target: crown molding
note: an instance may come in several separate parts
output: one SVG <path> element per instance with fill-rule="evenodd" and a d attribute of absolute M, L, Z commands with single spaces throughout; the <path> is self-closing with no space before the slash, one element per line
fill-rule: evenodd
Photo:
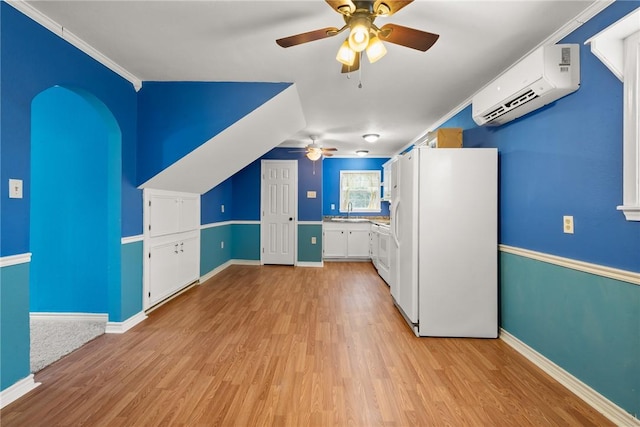
<path fill-rule="evenodd" d="M 23 0 L 4 0 L 11 6 L 69 43 L 114 72 L 130 82 L 136 91 L 140 90 L 142 86 L 142 80 L 137 77 L 74 34 Z"/>

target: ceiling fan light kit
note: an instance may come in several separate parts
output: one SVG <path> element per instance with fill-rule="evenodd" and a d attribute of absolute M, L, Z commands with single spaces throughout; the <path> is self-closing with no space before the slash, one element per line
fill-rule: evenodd
<path fill-rule="evenodd" d="M 312 161 L 316 161 L 320 159 L 322 155 L 323 154 L 321 149 L 319 148 L 312 147 L 310 148 L 309 148 L 306 154 L 307 158 Z"/>
<path fill-rule="evenodd" d="M 357 1 L 349 0 L 325 0 L 334 10 L 342 15 L 345 25 L 341 28 L 329 27 L 275 40 L 277 44 L 285 48 L 317 40 L 334 36 L 348 29 L 349 33 L 347 39 L 341 46 L 335 59 L 343 64 L 342 73 L 348 73 L 359 70 L 359 59 L 361 52 L 365 50 L 370 63 L 376 62 L 386 54 L 386 48 L 382 42 L 392 43 L 422 51 L 428 50 L 438 39 L 439 35 L 394 24 L 387 24 L 379 28 L 373 22 L 379 16 L 391 16 L 412 2 L 413 0 L 402 1 L 380 0 Z"/>
<path fill-rule="evenodd" d="M 345 40 L 339 50 L 336 58 L 339 62 L 350 67 L 353 66 L 356 58 L 356 52 L 350 48 L 348 41 L 349 40 Z"/>

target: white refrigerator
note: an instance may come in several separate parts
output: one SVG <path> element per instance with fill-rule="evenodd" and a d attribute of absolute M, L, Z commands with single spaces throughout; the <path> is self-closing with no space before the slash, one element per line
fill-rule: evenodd
<path fill-rule="evenodd" d="M 394 162 L 396 179 L 393 191 L 391 213 L 392 254 L 391 276 L 391 293 L 395 303 L 417 336 L 496 338 L 498 334 L 497 243 L 497 149 L 443 148 L 417 147 Z"/>

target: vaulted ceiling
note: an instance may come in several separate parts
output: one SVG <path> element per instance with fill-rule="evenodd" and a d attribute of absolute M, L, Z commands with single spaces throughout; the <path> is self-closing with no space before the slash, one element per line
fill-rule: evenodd
<path fill-rule="evenodd" d="M 339 147 L 338 155 L 352 155 L 356 149 L 368 149 L 371 155 L 392 155 L 411 143 L 509 66 L 594 5 L 594 1 L 483 1 L 415 1 L 391 17 L 375 20 L 380 25 L 390 22 L 438 34 L 440 38 L 430 50 L 423 52 L 387 43 L 388 54 L 374 65 L 362 60 L 361 71 L 345 75 L 335 57 L 345 35 L 332 37 L 284 49 L 275 44 L 276 39 L 325 27 L 342 27 L 344 20 L 325 1 L 28 1 L 30 5 L 65 28 L 143 81 L 221 81 L 296 82 L 307 127 L 283 141 L 285 145 L 306 145 L 314 134 L 322 145 Z M 365 133 L 378 133 L 382 137 L 374 144 L 366 143 L 360 136 Z"/>

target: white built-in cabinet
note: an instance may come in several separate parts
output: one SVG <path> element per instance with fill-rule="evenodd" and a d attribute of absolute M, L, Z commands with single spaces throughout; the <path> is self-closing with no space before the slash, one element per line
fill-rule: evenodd
<path fill-rule="evenodd" d="M 332 222 L 326 221 L 323 225 L 323 257 L 339 259 L 343 258 L 366 259 L 370 259 L 370 235 L 369 237 L 370 226 L 370 222 L 358 222 L 354 223 L 346 222 Z"/>
<path fill-rule="evenodd" d="M 200 194 L 185 193 L 151 189 L 144 189 L 144 251 L 145 255 L 144 270 L 144 308 L 148 309 L 188 286 L 199 279 L 200 261 Z"/>

